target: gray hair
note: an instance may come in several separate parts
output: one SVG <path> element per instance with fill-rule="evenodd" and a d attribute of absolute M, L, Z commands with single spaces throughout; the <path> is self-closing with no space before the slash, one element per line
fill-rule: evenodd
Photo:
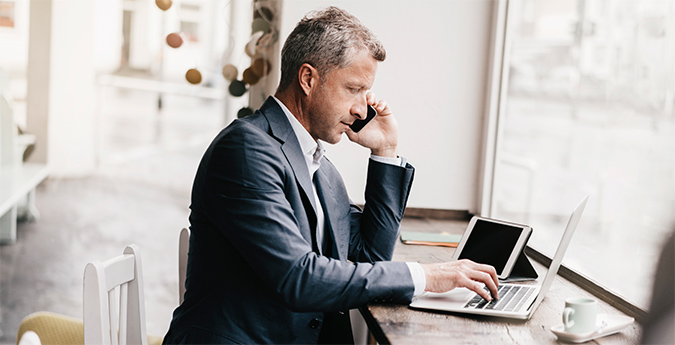
<path fill-rule="evenodd" d="M 376 36 L 355 17 L 344 10 L 332 6 L 320 11 L 310 12 L 298 23 L 287 39 L 282 49 L 281 66 L 281 78 L 278 90 L 283 90 L 291 84 L 302 64 L 307 63 L 316 68 L 321 78 L 334 69 L 347 67 L 353 62 L 353 58 L 363 49 L 367 49 L 373 58 L 379 61 L 384 61 L 386 54 L 383 46 Z"/>

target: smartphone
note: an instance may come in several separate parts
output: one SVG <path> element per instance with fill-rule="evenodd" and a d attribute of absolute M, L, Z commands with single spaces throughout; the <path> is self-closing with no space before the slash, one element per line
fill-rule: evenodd
<path fill-rule="evenodd" d="M 367 117 L 364 119 L 358 119 L 353 122 L 350 126 L 350 127 L 354 132 L 358 132 L 369 122 L 377 115 L 377 111 L 370 105 L 367 106 L 368 110 Z"/>

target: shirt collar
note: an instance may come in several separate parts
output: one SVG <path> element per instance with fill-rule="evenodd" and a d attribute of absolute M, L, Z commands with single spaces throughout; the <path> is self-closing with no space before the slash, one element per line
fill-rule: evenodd
<path fill-rule="evenodd" d="M 297 138 L 304 156 L 311 176 L 318 168 L 320 164 L 320 160 L 326 151 L 320 141 L 315 141 L 313 138 L 305 128 L 282 102 L 274 96 L 272 97 L 279 105 L 288 119 Z M 318 159 L 315 162 L 314 155 L 318 148 Z"/>

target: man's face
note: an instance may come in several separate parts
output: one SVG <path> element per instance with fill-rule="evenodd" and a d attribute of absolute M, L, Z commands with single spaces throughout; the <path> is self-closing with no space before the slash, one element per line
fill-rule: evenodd
<path fill-rule="evenodd" d="M 331 144 L 335 144 L 339 142 L 343 134 L 356 119 L 365 118 L 367 111 L 366 94 L 373 84 L 377 69 L 377 61 L 364 49 L 359 52 L 350 66 L 333 70 L 323 76 L 323 81 L 312 95 L 307 109 L 309 126 L 308 130 L 314 139 L 320 139 Z"/>

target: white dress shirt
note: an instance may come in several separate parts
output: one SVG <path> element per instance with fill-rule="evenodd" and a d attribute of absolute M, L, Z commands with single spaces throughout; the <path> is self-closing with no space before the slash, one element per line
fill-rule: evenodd
<path fill-rule="evenodd" d="M 274 100 L 278 103 L 286 115 L 297 138 L 306 161 L 310 177 L 312 180 L 312 189 L 315 201 L 317 216 L 317 221 L 316 238 L 318 247 L 322 249 L 325 223 L 325 215 L 319 199 L 314 179 L 314 175 L 319 168 L 321 159 L 325 153 L 323 146 L 320 141 L 315 141 L 309 133 L 281 101 L 272 95 Z M 420 264 L 415 262 L 406 262 L 415 285 L 414 296 L 418 296 L 423 293 L 426 285 L 426 278 L 423 270 Z M 370 159 L 383 163 L 401 166 L 405 166 L 407 162 L 405 158 L 401 157 L 392 158 L 378 156 L 371 154 Z"/>

